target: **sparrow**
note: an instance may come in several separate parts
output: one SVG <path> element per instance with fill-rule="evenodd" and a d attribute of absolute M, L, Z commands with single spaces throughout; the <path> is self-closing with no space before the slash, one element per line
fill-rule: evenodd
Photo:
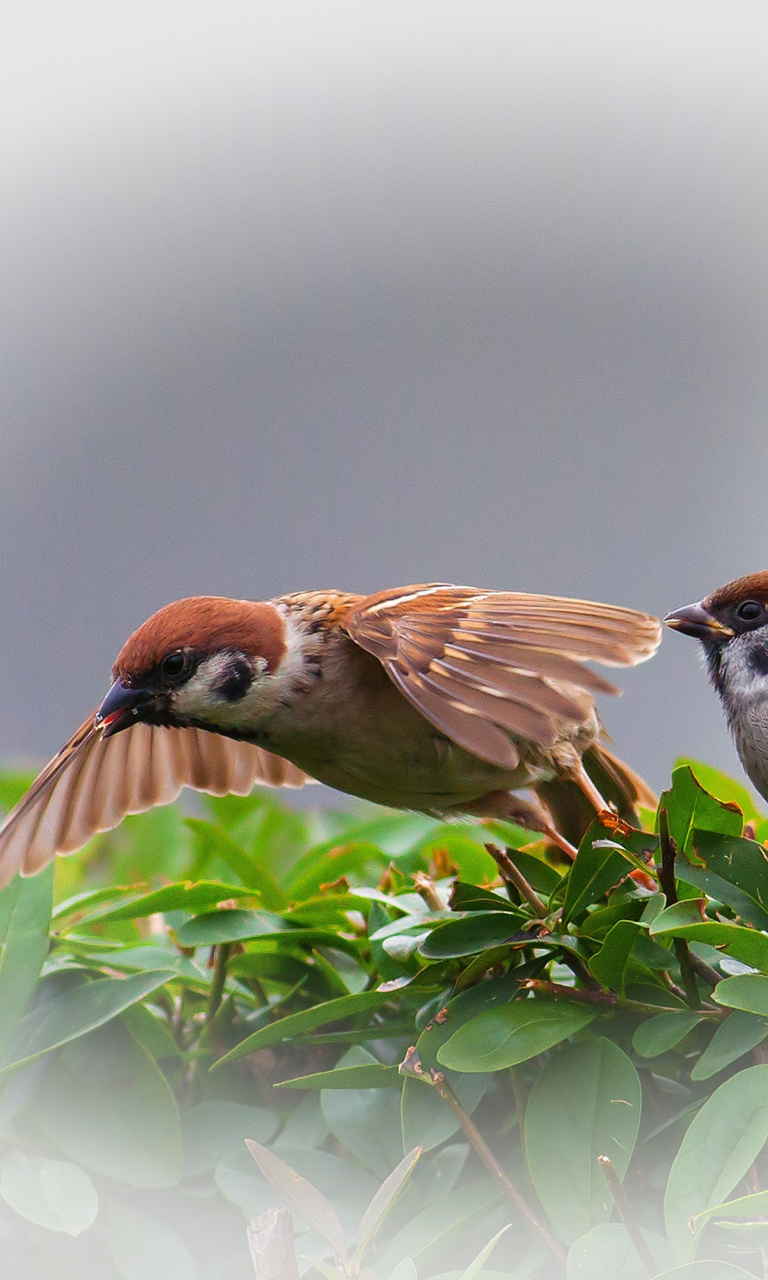
<path fill-rule="evenodd" d="M 748 776 L 760 794 L 768 800 L 768 570 L 733 580 L 698 602 L 669 613 L 664 620 L 667 626 L 701 641 L 710 678 L 719 696 L 742 764 Z"/>
<path fill-rule="evenodd" d="M 18 871 L 33 875 L 57 853 L 75 853 L 96 833 L 116 827 L 126 815 L 171 802 L 185 786 L 218 795 L 248 793 L 254 784 L 296 787 L 314 780 L 378 804 L 437 815 L 508 819 L 542 834 L 572 857 L 576 852 L 565 828 L 585 829 L 595 812 L 614 804 L 622 817 L 655 800 L 646 783 L 606 748 L 593 697 L 620 691 L 584 663 L 593 659 L 609 666 L 631 666 L 650 658 L 660 642 L 659 620 L 627 608 L 555 597 L 430 583 L 364 595 L 328 590 L 286 595 L 264 602 L 214 597 L 185 598 L 160 609 L 129 637 L 115 661 L 112 685 L 100 706 L 42 771 L 0 828 L 0 885 Z M 534 794 L 529 801 L 515 794 L 522 787 Z"/>

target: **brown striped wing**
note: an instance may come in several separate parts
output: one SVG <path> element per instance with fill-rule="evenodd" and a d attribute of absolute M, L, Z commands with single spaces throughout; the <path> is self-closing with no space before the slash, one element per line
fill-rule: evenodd
<path fill-rule="evenodd" d="M 216 795 L 247 794 L 255 784 L 295 787 L 313 781 L 293 764 L 256 746 L 193 728 L 174 729 L 138 724 L 105 739 L 91 716 L 40 774 L 0 827 L 0 886 L 6 884 L 17 870 L 29 875 L 41 869 L 57 853 L 72 853 L 83 847 L 95 834 L 116 827 L 126 815 L 172 802 L 185 786 Z"/>
<path fill-rule="evenodd" d="M 599 603 L 520 593 L 487 592 L 441 584 L 403 588 L 367 597 L 349 611 L 342 624 L 352 639 L 380 659 L 391 679 L 416 708 L 442 732 L 481 758 L 512 770 L 520 760 L 514 739 L 524 739 L 545 749 L 551 747 L 569 723 L 575 727 L 591 717 L 594 693 L 618 694 L 618 689 L 583 663 L 592 660 L 611 666 L 631 666 L 652 656 L 660 641 L 661 629 L 657 618 L 628 609 Z"/>

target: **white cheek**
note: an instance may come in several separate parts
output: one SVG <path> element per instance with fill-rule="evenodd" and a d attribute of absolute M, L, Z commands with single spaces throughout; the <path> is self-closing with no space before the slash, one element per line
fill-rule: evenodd
<path fill-rule="evenodd" d="M 266 659 L 261 658 L 251 661 L 256 671 L 250 688 L 244 697 L 233 701 L 227 701 L 217 690 L 226 675 L 232 657 L 226 654 L 215 654 L 201 663 L 194 675 L 174 694 L 172 705 L 174 713 L 181 718 L 192 718 L 215 725 L 234 728 L 245 724 L 252 725 L 267 714 L 274 704 L 275 694 L 270 690 L 273 680 L 265 674 L 267 667 Z"/>

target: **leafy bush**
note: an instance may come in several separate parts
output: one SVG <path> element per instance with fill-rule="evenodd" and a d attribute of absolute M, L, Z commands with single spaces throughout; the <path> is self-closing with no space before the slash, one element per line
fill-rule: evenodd
<path fill-rule="evenodd" d="M 365 1275 L 376 1280 L 514 1277 L 518 1280 L 641 1280 L 648 1275 L 703 1280 L 764 1276 L 768 1203 L 761 1164 L 768 1128 L 768 830 L 741 787 L 704 766 L 681 764 L 645 831 L 595 820 L 570 867 L 518 828 L 500 823 L 448 826 L 424 817 L 375 811 L 375 816 L 291 811 L 269 794 L 204 801 L 205 820 L 171 808 L 130 820 L 80 855 L 0 892 L 0 1247 L 4 1280 L 46 1276 L 135 1280 L 245 1280 L 266 1277 Z M 10 803 L 25 781 L 5 774 L 0 799 Z"/>

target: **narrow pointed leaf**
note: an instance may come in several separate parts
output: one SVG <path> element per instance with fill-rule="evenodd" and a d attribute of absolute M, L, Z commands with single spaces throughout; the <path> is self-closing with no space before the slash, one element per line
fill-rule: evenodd
<path fill-rule="evenodd" d="M 408 1153 L 385 1180 L 368 1206 L 361 1221 L 358 1234 L 357 1257 L 357 1266 L 361 1265 L 370 1244 L 411 1174 L 422 1153 L 422 1148 L 416 1147 Z"/>
<path fill-rule="evenodd" d="M 392 1001 L 392 994 L 373 991 L 343 996 L 273 1022 L 247 1037 L 213 1065 L 217 1067 L 260 1049 L 288 1040 L 361 1013 L 375 1010 Z"/>
<path fill-rule="evenodd" d="M 173 970 L 164 969 L 123 978 L 106 978 L 84 982 L 32 1010 L 20 1023 L 9 1058 L 0 1072 L 0 1077 L 106 1023 L 177 975 Z"/>
<path fill-rule="evenodd" d="M 289 1209 L 294 1213 L 331 1246 L 338 1261 L 348 1268 L 349 1260 L 342 1228 L 334 1208 L 321 1192 L 271 1151 L 247 1138 L 246 1146 L 256 1162 L 263 1176 Z"/>

